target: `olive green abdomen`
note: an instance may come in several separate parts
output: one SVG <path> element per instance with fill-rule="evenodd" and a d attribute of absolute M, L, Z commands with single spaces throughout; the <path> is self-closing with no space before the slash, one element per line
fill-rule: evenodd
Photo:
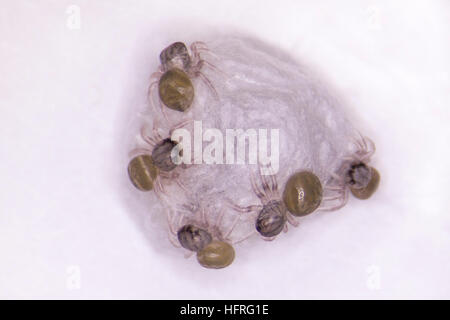
<path fill-rule="evenodd" d="M 152 190 L 154 186 L 153 184 L 158 174 L 158 170 L 154 164 L 152 159 L 150 155 L 143 154 L 135 157 L 129 162 L 128 169 L 128 174 L 131 181 L 136 188 L 142 191 L 148 191 Z"/>
<path fill-rule="evenodd" d="M 192 83 L 188 75 L 183 71 L 177 68 L 172 68 L 174 69 L 169 70 L 162 75 L 159 81 L 159 94 L 160 98 L 164 105 L 173 110 L 183 112 L 187 110 L 191 105 L 193 101 L 194 97 L 194 88 Z"/>
<path fill-rule="evenodd" d="M 289 212 L 296 216 L 304 216 L 311 213 L 317 209 L 321 203 L 323 194 L 323 189 L 319 178 L 311 172 L 307 171 L 302 171 L 294 174 L 287 181 L 283 194 L 283 200 Z"/>
<path fill-rule="evenodd" d="M 356 189 L 354 188 L 350 188 L 350 189 L 352 193 L 356 198 L 364 200 L 370 198 L 375 191 L 377 190 L 380 180 L 380 175 L 378 171 L 375 168 L 371 167 L 371 178 L 367 186 L 363 188 Z"/>
<path fill-rule="evenodd" d="M 220 241 L 214 241 L 210 243 L 200 251 L 197 252 L 197 260 L 203 267 L 208 268 L 218 269 L 227 267 L 233 262 L 235 255 L 234 249 L 231 245 L 226 242 Z"/>

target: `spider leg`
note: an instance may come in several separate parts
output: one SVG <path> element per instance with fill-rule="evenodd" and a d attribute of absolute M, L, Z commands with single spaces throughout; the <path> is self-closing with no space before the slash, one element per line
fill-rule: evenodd
<path fill-rule="evenodd" d="M 218 56 L 210 50 L 206 44 L 206 43 L 200 41 L 196 41 L 191 44 L 190 48 L 193 55 L 197 54 L 200 52 L 206 53 L 211 56 L 217 59 L 218 59 Z"/>
<path fill-rule="evenodd" d="M 363 152 L 364 151 L 366 152 L 368 148 L 365 137 L 361 134 L 362 133 L 358 131 L 358 133 L 360 138 L 359 142 L 360 140 L 360 144 L 363 148 Z"/>
<path fill-rule="evenodd" d="M 215 227 L 217 227 L 217 228 L 221 225 L 222 221 L 225 211 L 223 208 L 222 208 L 220 212 L 217 220 L 216 221 Z"/>
<path fill-rule="evenodd" d="M 181 182 L 179 178 L 175 178 L 175 181 L 178 186 L 186 193 L 188 193 L 188 191 L 184 184 Z"/>
<path fill-rule="evenodd" d="M 178 241 L 177 231 L 174 226 L 174 221 L 175 215 L 174 215 L 172 210 L 171 209 L 172 214 L 168 214 L 168 222 L 169 230 L 168 234 L 169 240 L 172 244 L 173 245 L 178 248 L 181 248 L 181 246 L 179 242 Z"/>
<path fill-rule="evenodd" d="M 209 79 L 200 71 L 197 71 L 196 75 L 200 77 L 201 79 L 205 84 L 212 92 L 215 99 L 218 100 L 219 100 L 219 96 L 216 90 Z"/>
<path fill-rule="evenodd" d="M 255 180 L 255 176 L 253 172 L 251 170 L 250 172 L 250 176 L 251 184 L 253 191 L 259 199 L 264 202 L 267 197 L 265 193 L 262 191 L 260 189 L 257 185 Z"/>
<path fill-rule="evenodd" d="M 369 159 L 375 153 L 376 149 L 375 143 L 370 139 L 366 137 L 364 139 L 366 145 L 368 145 L 367 150 L 367 156 L 366 154 L 365 159 Z"/>
<path fill-rule="evenodd" d="M 234 210 L 241 213 L 255 213 L 260 210 L 261 210 L 263 206 L 261 205 L 253 205 L 245 207 L 237 205 L 230 200 L 228 199 L 225 200 L 228 202 L 228 206 Z"/>
<path fill-rule="evenodd" d="M 187 119 L 187 120 L 182 121 L 172 127 L 169 132 L 169 136 L 171 136 L 174 131 L 178 129 L 182 128 L 194 122 L 195 121 L 191 119 Z"/>
<path fill-rule="evenodd" d="M 240 239 L 232 242 L 232 244 L 237 244 L 242 242 L 246 240 L 257 233 L 256 231 L 252 231 L 252 232 L 246 235 Z"/>
<path fill-rule="evenodd" d="M 298 227 L 300 223 L 289 213 L 286 214 L 287 220 L 292 226 L 297 227 Z"/>
<path fill-rule="evenodd" d="M 162 99 L 159 99 L 159 103 L 160 109 L 167 123 L 170 124 L 170 122 L 166 112 L 163 104 L 161 100 Z"/>
<path fill-rule="evenodd" d="M 229 77 L 229 75 L 225 72 L 213 64 L 208 61 L 204 60 L 200 60 L 202 61 L 202 65 L 205 65 L 216 72 L 220 73 L 221 74 L 226 77 Z"/>
<path fill-rule="evenodd" d="M 174 226 L 175 215 L 172 210 L 169 211 L 172 213 L 168 214 L 167 219 L 170 233 L 174 234 L 172 235 L 177 235 L 177 232 Z"/>
<path fill-rule="evenodd" d="M 147 91 L 147 98 L 151 104 L 155 111 L 156 111 L 156 108 L 153 97 L 152 98 L 152 93 L 155 87 L 158 83 L 158 80 L 156 80 L 151 83 L 150 84 Z"/>
<path fill-rule="evenodd" d="M 351 162 L 355 161 L 355 158 L 351 156 L 347 156 L 342 158 L 343 161 L 347 161 Z"/>
<path fill-rule="evenodd" d="M 163 194 L 167 196 L 167 193 L 162 183 L 161 182 L 161 178 L 157 177 L 155 182 L 157 183 L 156 185 Z"/>
<path fill-rule="evenodd" d="M 169 234 L 168 235 L 169 241 L 171 242 L 173 246 L 177 248 L 181 248 L 181 245 L 177 242 L 179 241 L 175 240 L 173 235 Z"/>
<path fill-rule="evenodd" d="M 128 154 L 130 158 L 135 156 L 139 154 L 151 154 L 152 152 L 152 150 L 145 148 L 136 148 L 131 151 L 130 150 L 129 154 Z"/>
<path fill-rule="evenodd" d="M 140 134 L 141 138 L 148 144 L 149 144 L 151 148 L 155 148 L 153 147 L 160 141 L 150 136 L 145 133 L 146 127 L 144 124 L 142 127 L 141 125 Z"/>
<path fill-rule="evenodd" d="M 340 176 L 335 173 L 332 172 L 330 173 L 331 177 L 340 182 L 343 183 L 344 179 Z"/>
<path fill-rule="evenodd" d="M 346 205 L 348 201 L 348 198 L 349 192 L 347 188 L 345 188 L 340 198 L 339 197 L 340 203 L 333 205 L 322 207 L 320 207 L 316 210 L 319 211 L 334 211 L 340 209 Z"/>
<path fill-rule="evenodd" d="M 207 47 L 205 43 L 197 42 L 193 42 L 190 47 L 194 62 L 194 67 L 195 65 L 198 72 L 201 69 L 203 65 L 206 65 L 213 70 L 220 73 L 225 76 L 228 76 L 225 72 L 220 69 L 213 64 L 201 58 L 200 53 L 200 51 L 207 53 L 213 57 L 218 59 L 218 56 L 210 51 Z"/>
<path fill-rule="evenodd" d="M 155 141 L 159 142 L 163 140 L 163 138 L 159 132 L 158 128 L 159 126 L 159 121 L 156 120 L 156 118 L 153 122 L 152 133 Z"/>
<path fill-rule="evenodd" d="M 178 222 L 178 226 L 181 226 L 184 218 L 186 216 L 184 215 L 186 214 L 182 213 L 181 212 L 180 217 Z"/>
<path fill-rule="evenodd" d="M 151 74 L 149 81 L 150 84 L 147 91 L 147 96 L 153 103 L 153 99 L 151 99 L 151 94 L 153 89 L 159 82 L 159 80 L 162 74 L 162 71 L 160 70 Z"/>
<path fill-rule="evenodd" d="M 274 198 L 279 197 L 278 186 L 276 176 L 271 166 L 267 166 L 264 168 L 260 167 L 260 169 L 261 179 L 262 179 L 266 180 L 267 184 L 269 187 L 272 198 Z M 261 171 L 263 170 L 267 173 L 266 175 L 262 175 Z M 269 180 L 267 182 L 266 176 L 269 176 Z"/>
<path fill-rule="evenodd" d="M 324 188 L 325 190 L 336 191 L 341 191 L 343 188 L 343 186 L 325 186 Z"/>
<path fill-rule="evenodd" d="M 342 199 L 342 195 L 339 195 L 337 196 L 324 197 L 323 196 L 322 201 L 332 201 Z"/>
<path fill-rule="evenodd" d="M 190 46 L 191 50 L 191 51 L 202 50 L 209 50 L 207 44 L 205 42 L 199 41 L 194 41 L 196 42 L 192 42 Z"/>
<path fill-rule="evenodd" d="M 207 227 L 209 226 L 209 220 L 208 220 L 206 212 L 204 208 L 202 206 L 201 213 L 202 220 Z"/>
<path fill-rule="evenodd" d="M 267 178 L 266 180 L 266 175 L 262 175 L 261 171 L 261 167 L 259 171 L 259 176 L 262 183 L 262 185 L 265 195 L 270 194 L 272 197 L 273 195 L 271 191 L 271 186 L 270 188 Z"/>
<path fill-rule="evenodd" d="M 237 215 L 230 228 L 225 234 L 224 237 L 224 239 L 228 239 L 230 235 L 235 228 L 240 218 L 240 217 L 241 216 Z"/>

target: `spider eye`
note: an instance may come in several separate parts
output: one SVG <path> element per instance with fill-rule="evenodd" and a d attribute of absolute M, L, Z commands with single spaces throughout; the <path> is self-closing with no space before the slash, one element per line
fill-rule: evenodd
<path fill-rule="evenodd" d="M 190 224 L 182 227 L 177 233 L 178 239 L 181 245 L 188 250 L 197 252 L 197 251 L 201 250 L 206 246 L 212 241 L 212 237 L 207 231 Z"/>
<path fill-rule="evenodd" d="M 131 181 L 136 188 L 142 191 L 149 191 L 153 189 L 153 184 L 157 176 L 158 170 L 153 161 L 151 156 L 143 154 L 135 157 L 129 162 L 128 169 L 128 174 Z"/>
<path fill-rule="evenodd" d="M 296 216 L 303 216 L 311 213 L 317 209 L 322 201 L 323 189 L 319 178 L 311 172 L 307 171 L 303 171 L 293 174 L 287 181 L 283 194 L 283 201 L 290 213 Z"/>
<path fill-rule="evenodd" d="M 217 269 L 224 268 L 230 265 L 233 261 L 235 256 L 235 252 L 233 247 L 229 243 L 221 241 L 213 241 L 200 251 L 197 252 L 197 260 L 203 267 Z"/>
<path fill-rule="evenodd" d="M 188 75 L 183 71 L 177 68 L 173 68 L 163 74 L 160 79 L 159 84 L 159 94 L 160 98 L 164 105 L 173 110 L 183 112 L 187 110 L 191 105 L 193 101 L 194 97 L 194 89 L 191 81 Z"/>
<path fill-rule="evenodd" d="M 356 189 L 352 187 L 350 189 L 352 193 L 356 198 L 364 200 L 369 198 L 374 194 L 378 187 L 380 180 L 380 175 L 378 171 L 374 168 L 370 167 L 371 178 L 367 185 L 365 187 Z"/>

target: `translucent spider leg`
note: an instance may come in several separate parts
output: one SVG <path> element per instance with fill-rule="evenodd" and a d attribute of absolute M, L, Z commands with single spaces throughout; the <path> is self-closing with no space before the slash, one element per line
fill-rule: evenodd
<path fill-rule="evenodd" d="M 161 182 L 161 178 L 159 175 L 155 180 L 154 185 L 154 189 L 155 193 L 160 200 L 161 201 L 164 203 L 168 203 L 167 199 L 164 198 L 169 196 L 168 195 L 162 183 Z"/>
<path fill-rule="evenodd" d="M 201 70 L 205 64 L 211 68 L 211 69 L 215 70 L 220 71 L 219 69 L 212 64 L 202 59 L 199 54 L 197 50 L 193 49 L 192 52 L 193 59 L 192 63 L 192 67 L 190 71 L 189 70 L 189 75 L 193 77 L 199 77 L 204 83 L 212 92 L 216 100 L 220 100 L 217 92 L 211 82 Z"/>
<path fill-rule="evenodd" d="M 203 206 L 201 209 L 201 218 L 207 229 L 210 225 L 210 222 L 208 218 L 208 216 L 204 208 Z"/>
<path fill-rule="evenodd" d="M 340 209 L 346 205 L 348 201 L 349 190 L 346 188 L 342 190 L 342 196 L 338 198 L 340 200 L 338 204 L 334 205 L 319 207 L 317 211 L 334 211 Z"/>
<path fill-rule="evenodd" d="M 169 181 L 172 181 L 176 183 L 183 191 L 187 193 L 188 191 L 187 189 L 181 181 L 180 182 L 179 175 L 172 172 L 168 172 L 160 171 L 159 176 L 160 174 L 160 177 Z"/>
<path fill-rule="evenodd" d="M 194 122 L 194 120 L 192 119 L 186 119 L 188 120 L 184 120 L 176 124 L 171 128 L 169 132 L 169 136 L 171 136 L 175 130 L 180 129 Z"/>
<path fill-rule="evenodd" d="M 325 186 L 324 189 L 337 193 L 337 195 L 330 196 L 322 198 L 322 203 L 318 210 L 319 211 L 334 211 L 339 209 L 343 207 L 347 204 L 348 200 L 348 193 L 349 195 L 348 189 L 345 185 L 343 181 L 338 175 L 332 174 L 332 177 L 338 181 L 338 185 L 330 186 Z M 321 206 L 325 202 L 333 202 L 338 201 L 335 205 Z"/>
<path fill-rule="evenodd" d="M 231 200 L 227 199 L 228 205 L 231 208 L 236 211 L 245 214 L 252 213 L 256 213 L 261 210 L 262 210 L 263 206 L 261 205 L 254 205 L 243 207 L 245 206 L 240 206 L 232 202 Z"/>
<path fill-rule="evenodd" d="M 202 60 L 199 53 L 201 52 L 206 53 L 211 56 L 217 59 L 218 59 L 218 56 L 211 51 L 204 42 L 197 41 L 197 42 L 192 43 L 190 47 L 192 55 L 194 59 L 197 63 Z M 207 61 L 205 61 L 205 65 L 206 64 L 213 69 L 220 72 L 225 75 L 227 74 L 221 70 L 214 65 L 210 63 Z"/>
<path fill-rule="evenodd" d="M 263 191 L 266 196 L 266 197 L 271 199 L 273 197 L 272 188 L 270 187 L 265 175 L 262 175 L 261 170 L 259 170 L 259 177 L 261 181 L 261 186 L 262 184 Z"/>
<path fill-rule="evenodd" d="M 294 218 L 296 217 L 294 217 L 289 213 L 287 213 L 286 216 L 287 220 L 292 226 L 297 227 L 298 227 L 300 223 Z M 287 229 L 287 224 L 286 227 Z"/>
<path fill-rule="evenodd" d="M 260 173 L 260 178 L 263 183 L 263 187 L 265 185 L 269 188 L 269 192 L 272 199 L 274 198 L 278 198 L 280 197 L 278 189 L 278 183 L 274 172 L 271 166 L 266 166 L 264 167 L 260 166 L 259 175 Z M 263 175 L 261 170 L 264 170 L 267 174 Z M 269 177 L 269 181 L 265 178 L 268 176 Z"/>
<path fill-rule="evenodd" d="M 253 231 L 248 234 L 237 240 L 233 241 L 232 242 L 233 245 L 236 244 L 240 243 L 248 239 L 254 235 L 258 233 L 257 232 L 253 230 Z"/>
<path fill-rule="evenodd" d="M 241 216 L 237 215 L 228 231 L 223 235 L 224 239 L 228 239 L 231 234 L 235 228 L 240 219 L 240 217 Z"/>
<path fill-rule="evenodd" d="M 159 83 L 159 79 L 160 79 L 163 73 L 160 66 L 159 71 L 153 73 L 150 78 L 155 80 L 151 81 L 147 92 L 147 96 L 150 101 L 151 104 L 153 109 L 157 112 L 158 112 L 158 108 L 156 107 L 152 93 Z M 159 96 L 158 94 L 158 96 L 159 108 L 164 117 L 168 124 L 170 122 L 167 115 L 167 114 Z"/>
<path fill-rule="evenodd" d="M 177 248 L 181 248 L 181 246 L 178 240 L 177 231 L 174 226 L 175 214 L 174 215 L 172 210 L 171 209 L 171 214 L 168 214 L 168 218 L 167 216 L 168 222 L 169 232 L 168 237 L 169 235 L 169 241 Z M 184 214 L 181 215 L 184 216 Z"/>
<path fill-rule="evenodd" d="M 160 65 L 159 69 L 150 76 L 150 84 L 147 90 L 147 99 L 150 100 L 153 109 L 157 112 L 158 110 L 156 107 L 155 103 L 155 99 L 153 97 L 152 93 L 159 83 L 159 80 L 163 74 L 161 66 Z M 168 121 L 167 115 L 161 102 L 161 100 L 158 94 L 158 98 L 160 109 L 163 114 L 164 118 Z"/>
<path fill-rule="evenodd" d="M 225 211 L 226 210 L 222 209 L 221 210 L 216 221 L 216 227 L 219 227 L 221 224 L 223 219 L 224 213 L 225 215 Z"/>
<path fill-rule="evenodd" d="M 199 51 L 209 51 L 209 49 L 206 43 L 201 41 L 196 41 L 192 43 L 191 42 L 190 48 L 192 53 Z"/>
<path fill-rule="evenodd" d="M 128 153 L 128 156 L 131 158 L 138 155 L 143 154 L 147 154 L 151 155 L 152 151 L 151 149 L 143 148 L 136 148 L 134 149 Z"/>
<path fill-rule="evenodd" d="M 153 132 L 153 136 L 149 136 L 146 132 L 147 125 L 143 125 L 140 130 L 140 134 L 142 139 L 148 144 L 149 144 L 151 148 L 152 148 L 158 144 L 159 142 L 163 140 L 163 139 L 159 133 L 156 128 L 156 125 L 153 125 L 152 132 Z"/>
<path fill-rule="evenodd" d="M 359 157 L 359 159 L 357 160 L 363 161 L 367 160 L 368 161 L 375 152 L 377 150 L 373 141 L 367 137 L 364 137 L 358 130 L 359 139 L 355 139 L 355 141 L 354 142 L 358 150 L 356 152 Z"/>
<path fill-rule="evenodd" d="M 209 79 L 200 71 L 197 71 L 196 74 L 196 76 L 200 77 L 200 78 L 204 83 L 212 92 L 216 100 L 219 100 L 219 96 L 216 90 Z"/>
<path fill-rule="evenodd" d="M 187 259 L 194 255 L 194 253 L 196 252 L 187 250 L 184 255 L 184 258 Z"/>
<path fill-rule="evenodd" d="M 252 189 L 253 191 L 260 200 L 264 203 L 268 202 L 267 196 L 258 186 L 255 180 L 255 176 L 253 172 L 251 170 L 250 174 L 250 178 Z"/>

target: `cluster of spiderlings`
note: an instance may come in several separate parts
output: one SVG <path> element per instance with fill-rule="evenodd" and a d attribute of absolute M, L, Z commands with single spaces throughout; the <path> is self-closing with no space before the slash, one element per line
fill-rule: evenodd
<path fill-rule="evenodd" d="M 251 171 L 251 182 L 253 193 L 260 199 L 260 204 L 243 207 L 231 202 L 229 206 L 239 214 L 254 213 L 254 233 L 258 232 L 264 240 L 274 240 L 283 230 L 287 231 L 288 223 L 295 227 L 300 223 L 296 219 L 318 211 L 336 210 L 347 204 L 349 191 L 358 199 L 368 199 L 377 189 L 380 179 L 377 169 L 367 166 L 375 150 L 375 145 L 370 139 L 361 136 L 355 143 L 356 150 L 345 158 L 339 170 L 331 174 L 332 178 L 323 184 L 314 172 L 307 170 L 300 170 L 289 176 L 281 193 L 278 187 L 277 177 L 273 172 L 262 174 L 262 168 L 258 169 L 259 184 Z M 159 69 L 152 76 L 155 80 L 149 85 L 149 98 L 154 108 L 153 89 L 158 87 L 160 110 L 167 121 L 171 117 L 167 112 L 185 112 L 194 104 L 195 88 L 192 79 L 199 77 L 216 94 L 214 87 L 201 71 L 204 65 L 215 67 L 202 59 L 199 52 L 208 50 L 204 43 L 196 42 L 190 46 L 190 52 L 184 43 L 176 42 L 161 51 Z M 206 210 L 197 208 L 188 215 L 181 213 L 169 216 L 169 227 L 173 244 L 196 254 L 199 264 L 207 268 L 224 268 L 231 264 L 236 256 L 232 244 L 245 240 L 248 236 L 234 242 L 230 236 L 239 219 L 234 220 L 224 233 L 225 227 L 221 225 L 225 212 L 219 212 L 215 225 L 208 222 Z M 154 190 L 160 197 L 166 193 L 162 179 L 176 182 L 183 191 L 184 185 L 177 179 L 179 166 L 172 162 L 173 153 L 178 144 L 169 137 L 161 137 L 154 123 L 152 137 L 147 134 L 144 127 L 141 131 L 141 136 L 149 147 L 139 149 L 136 156 L 131 159 L 128 166 L 128 172 L 131 182 L 138 190 L 145 191 Z M 189 122 L 183 122 L 170 128 L 170 133 L 177 128 L 184 126 Z"/>
<path fill-rule="evenodd" d="M 252 177 L 252 187 L 255 194 L 261 201 L 261 205 L 254 205 L 247 207 L 241 207 L 233 203 L 232 205 L 236 211 L 244 213 L 255 212 L 256 216 L 255 227 L 264 240 L 272 240 L 282 231 L 287 229 L 287 222 L 294 226 L 299 226 L 295 218 L 302 217 L 317 211 L 336 210 L 344 206 L 348 199 L 348 189 L 358 199 L 368 199 L 377 189 L 381 177 L 376 169 L 368 166 L 365 162 L 373 151 L 366 151 L 363 159 L 359 158 L 357 163 L 353 162 L 345 165 L 341 176 L 335 175 L 338 184 L 331 183 L 323 187 L 321 181 L 312 171 L 299 171 L 290 176 L 285 185 L 281 197 L 278 188 L 278 184 L 275 175 L 264 176 L 260 174 L 261 182 L 261 187 L 258 186 Z M 338 194 L 334 196 L 323 197 L 324 189 Z M 327 202 L 335 203 L 327 206 Z"/>

